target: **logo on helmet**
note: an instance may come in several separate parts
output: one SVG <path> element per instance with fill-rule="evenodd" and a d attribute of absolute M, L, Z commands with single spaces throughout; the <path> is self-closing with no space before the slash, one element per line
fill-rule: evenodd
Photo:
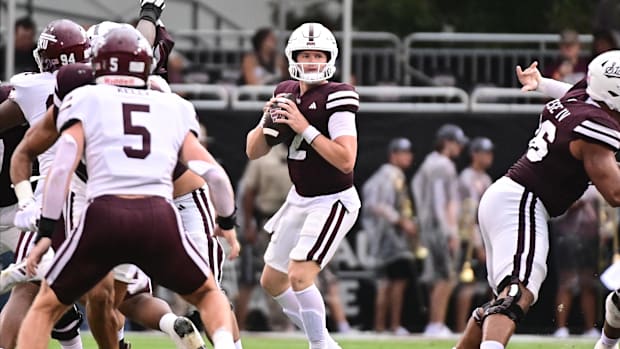
<path fill-rule="evenodd" d="M 45 50 L 48 46 L 48 42 L 57 43 L 57 39 L 55 35 L 50 34 L 46 33 L 41 33 L 41 34 L 38 40 L 38 45 L 37 43 L 38 48 Z"/>
<path fill-rule="evenodd" d="M 603 63 L 604 71 L 604 75 L 609 78 L 620 78 L 620 65 L 617 65 L 615 61 L 611 63 L 611 66 L 604 66 L 610 61 L 606 61 Z"/>

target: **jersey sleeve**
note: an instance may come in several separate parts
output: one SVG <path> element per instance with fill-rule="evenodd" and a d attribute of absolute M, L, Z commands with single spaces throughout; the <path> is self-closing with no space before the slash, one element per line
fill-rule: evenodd
<path fill-rule="evenodd" d="M 56 122 L 56 127 L 59 133 L 68 127 L 74 122 L 77 121 L 84 122 L 89 114 L 97 109 L 96 102 L 92 97 L 97 96 L 89 94 L 90 89 L 85 88 L 79 88 L 69 93 L 63 100 L 59 110 Z"/>
<path fill-rule="evenodd" d="M 158 23 L 156 27 L 156 35 L 153 50 L 154 56 L 156 63 L 153 73 L 160 75 L 165 75 L 167 71 L 168 58 L 175 44 L 174 40 L 167 30 L 163 23 Z"/>
<path fill-rule="evenodd" d="M 609 148 L 616 153 L 620 148 L 620 138 L 619 125 L 609 118 L 601 116 L 591 116 L 584 120 L 574 127 L 573 132 L 580 138 L 590 142 L 600 144 Z"/>
<path fill-rule="evenodd" d="M 328 94 L 325 107 L 328 112 L 333 113 L 342 111 L 356 113 L 359 107 L 359 96 L 354 87 L 350 85 L 346 84 L 340 84 L 337 89 L 335 89 Z"/>
<path fill-rule="evenodd" d="M 49 84 L 41 83 L 40 74 L 34 73 L 23 73 L 13 76 L 10 80 L 10 85 L 14 86 L 9 98 L 12 99 L 19 106 L 25 116 L 37 115 L 42 108 L 47 109 L 51 104 L 50 93 Z"/>
<path fill-rule="evenodd" d="M 182 112 L 181 116 L 183 124 L 182 126 L 184 130 L 183 138 L 187 135 L 186 131 L 191 131 L 197 138 L 200 133 L 200 125 L 199 125 L 197 113 L 191 102 L 185 100 L 180 97 L 178 97 L 182 104 Z"/>

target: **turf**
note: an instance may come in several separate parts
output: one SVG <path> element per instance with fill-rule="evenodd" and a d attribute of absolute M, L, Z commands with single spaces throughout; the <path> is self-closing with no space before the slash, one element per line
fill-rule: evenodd
<path fill-rule="evenodd" d="M 365 334 L 362 339 L 354 339 L 350 337 L 338 340 L 343 349 L 426 349 L 442 348 L 450 349 L 455 343 L 455 339 L 447 340 L 428 340 L 417 337 L 392 339 L 384 337 L 374 338 Z M 547 336 L 543 336 L 538 339 L 529 337 L 525 338 L 515 338 L 509 345 L 507 349 L 592 349 L 595 341 L 594 339 L 571 338 L 558 340 Z M 290 338 L 274 338 L 270 336 L 247 334 L 242 339 L 244 348 L 249 349 L 308 349 L 308 343 L 300 337 Z M 175 349 L 174 345 L 168 338 L 156 333 L 127 333 L 127 339 L 132 343 L 132 349 Z M 84 349 L 97 349 L 95 343 L 89 333 L 83 334 Z M 48 348 L 61 348 L 56 342 L 52 342 Z"/>

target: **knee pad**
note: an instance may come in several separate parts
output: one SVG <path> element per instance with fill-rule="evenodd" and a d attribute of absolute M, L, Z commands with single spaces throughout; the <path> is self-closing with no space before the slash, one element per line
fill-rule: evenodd
<path fill-rule="evenodd" d="M 478 316 L 481 320 L 477 323 L 481 325 L 488 316 L 496 314 L 501 314 L 506 316 L 518 325 L 525 314 L 522 308 L 517 303 L 521 296 L 521 291 L 519 285 L 518 280 L 512 280 L 507 286 L 509 289 L 508 294 L 503 298 L 499 298 L 491 302 L 484 305 L 482 309 L 482 316 Z M 500 294 L 503 290 L 502 288 L 499 290 Z"/>
<path fill-rule="evenodd" d="M 612 292 L 607 296 L 605 304 L 605 321 L 611 326 L 615 328 L 620 328 L 620 299 L 618 295 L 617 291 Z"/>
<path fill-rule="evenodd" d="M 78 336 L 79 336 L 79 329 L 83 321 L 83 316 L 75 304 L 61 317 L 61 318 L 54 326 L 51 336 L 55 339 L 60 341 L 63 340 L 69 340 Z"/>

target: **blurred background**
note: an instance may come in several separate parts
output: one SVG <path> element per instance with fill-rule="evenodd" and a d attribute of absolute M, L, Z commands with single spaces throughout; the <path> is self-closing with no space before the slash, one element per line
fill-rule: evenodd
<path fill-rule="evenodd" d="M 517 65 L 525 67 L 536 60 L 543 75 L 574 84 L 585 76 L 588 61 L 599 53 L 618 47 L 620 36 L 620 0 L 522 0 L 518 2 L 474 0 L 168 0 L 162 19 L 177 44 L 168 64 L 168 78 L 174 91 L 193 102 L 205 127 L 204 142 L 223 165 L 234 181 L 244 221 L 239 232 L 247 255 L 226 265 L 224 277 L 229 297 L 234 303 L 244 330 L 292 330 L 257 285 L 262 253 L 260 222 L 271 213 L 259 200 L 263 190 L 284 190 L 256 184 L 276 182 L 283 172 L 265 174 L 260 164 L 249 166 L 244 150 L 246 133 L 258 122 L 264 102 L 272 95 L 274 85 L 288 77 L 284 48 L 289 32 L 305 21 L 321 22 L 335 33 L 339 46 L 337 80 L 355 84 L 361 100 L 358 116 L 359 152 L 354 179 L 359 190 L 381 165 L 391 161 L 391 140 L 405 137 L 411 144 L 412 164 L 401 167 L 409 183 L 427 154 L 437 145 L 439 127 L 449 123 L 460 127 L 469 138 L 484 137 L 492 142 L 492 149 L 463 148 L 454 159 L 459 171 L 473 166 L 497 180 L 523 152 L 537 127 L 539 113 L 547 98 L 534 92 L 522 93 L 514 71 Z M 606 293 L 597 276 L 608 265 L 618 246 L 618 211 L 605 206 L 595 192 L 577 205 L 565 222 L 554 222 L 549 273 L 538 302 L 519 327 L 520 332 L 563 336 L 569 333 L 596 336 L 603 320 L 602 298 Z M 418 276 L 425 260 L 414 240 L 403 242 L 412 253 L 406 257 L 407 269 L 395 277 L 381 273 L 382 258 L 374 247 L 381 233 L 361 224 L 362 220 L 348 236 L 323 279 L 323 289 L 328 298 L 331 329 L 341 332 L 375 330 L 399 335 L 424 331 L 428 321 L 428 290 L 432 286 Z M 1 0 L 0 5 L 0 78 L 7 81 L 14 73 L 36 69 L 31 54 L 40 30 L 52 19 L 69 18 L 87 27 L 104 20 L 133 22 L 139 11 L 139 1 L 107 0 Z M 461 210 L 462 247 L 445 323 L 451 332 L 460 332 L 469 309 L 490 297 L 485 278 L 484 257 L 475 230 L 475 210 Z M 569 266 L 556 254 L 567 234 L 570 245 L 582 246 L 588 258 Z M 384 285 L 404 287 L 402 304 L 395 308 L 378 299 Z M 482 165 L 476 161 L 478 151 L 494 155 Z M 271 152 L 284 161 L 287 149 Z M 466 270 L 471 270 L 473 277 L 458 277 Z M 177 312 L 191 312 L 179 303 Z M 5 265 L 12 258 L 4 254 Z"/>

